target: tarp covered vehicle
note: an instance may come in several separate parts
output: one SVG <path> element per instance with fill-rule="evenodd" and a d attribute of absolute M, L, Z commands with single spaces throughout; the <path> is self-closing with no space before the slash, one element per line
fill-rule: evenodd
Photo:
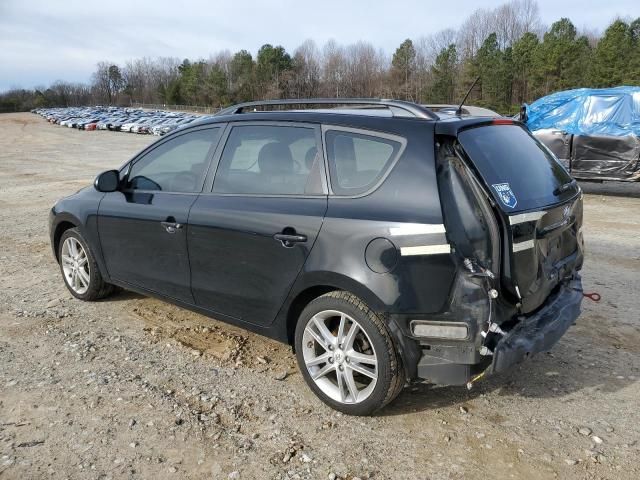
<path fill-rule="evenodd" d="M 640 181 L 640 87 L 623 87 L 600 89 L 578 89 L 559 92 L 539 99 L 526 107 L 526 123 L 529 128 L 561 161 L 575 178 L 591 180 L 607 180 Z"/>

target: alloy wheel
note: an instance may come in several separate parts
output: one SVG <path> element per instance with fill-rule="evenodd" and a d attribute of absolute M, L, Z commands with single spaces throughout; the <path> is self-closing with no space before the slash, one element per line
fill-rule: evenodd
<path fill-rule="evenodd" d="M 371 340 L 361 325 L 350 316 L 337 310 L 324 310 L 309 318 L 303 334 L 303 358 L 310 377 L 323 393 L 335 401 L 347 404 L 360 403 L 370 396 L 375 388 L 378 377 L 378 360 Z"/>
<path fill-rule="evenodd" d="M 62 269 L 67 283 L 72 290 L 77 294 L 82 295 L 87 292 L 90 282 L 90 269 L 87 254 L 81 243 L 75 237 L 68 237 L 63 244 L 61 252 L 61 259 Z"/>

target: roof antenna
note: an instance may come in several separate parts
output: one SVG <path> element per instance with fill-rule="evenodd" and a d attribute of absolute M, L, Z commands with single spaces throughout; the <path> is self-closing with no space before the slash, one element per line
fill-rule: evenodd
<path fill-rule="evenodd" d="M 468 90 L 462 101 L 458 107 L 455 113 L 458 117 L 462 115 L 462 107 L 466 101 L 471 92 L 477 83 L 480 79 L 479 75 Z"/>

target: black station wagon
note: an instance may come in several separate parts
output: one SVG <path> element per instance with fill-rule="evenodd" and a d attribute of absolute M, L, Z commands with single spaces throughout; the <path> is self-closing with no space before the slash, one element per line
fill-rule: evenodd
<path fill-rule="evenodd" d="M 95 300 L 110 294 L 116 286 L 154 296 L 293 345 L 302 375 L 315 394 L 331 407 L 350 414 L 368 414 L 390 403 L 408 382 L 421 379 L 439 385 L 469 385 L 486 374 L 500 372 L 531 355 L 551 348 L 578 317 L 583 294 L 579 272 L 583 262 L 582 191 L 549 150 L 538 142 L 521 123 L 509 119 L 436 114 L 421 105 L 400 101 L 363 99 L 297 100 L 244 103 L 174 132 L 143 150 L 119 169 L 99 174 L 94 185 L 56 203 L 50 214 L 51 243 L 69 291 L 80 300 Z"/>

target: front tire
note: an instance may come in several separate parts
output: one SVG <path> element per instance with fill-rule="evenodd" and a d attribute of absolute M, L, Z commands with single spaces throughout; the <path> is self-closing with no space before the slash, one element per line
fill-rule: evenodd
<path fill-rule="evenodd" d="M 94 257 L 87 243 L 76 227 L 65 231 L 60 238 L 58 256 L 61 271 L 65 284 L 72 295 L 77 298 L 86 301 L 91 301 L 101 299 L 112 293 L 114 287 L 104 281 Z"/>
<path fill-rule="evenodd" d="M 295 333 L 295 345 L 298 364 L 304 378 L 311 389 L 323 402 L 335 409 L 350 415 L 368 415 L 390 403 L 401 391 L 405 381 L 404 370 L 390 333 L 384 322 L 357 297 L 345 291 L 334 291 L 321 296 L 309 303 L 300 316 Z"/>

